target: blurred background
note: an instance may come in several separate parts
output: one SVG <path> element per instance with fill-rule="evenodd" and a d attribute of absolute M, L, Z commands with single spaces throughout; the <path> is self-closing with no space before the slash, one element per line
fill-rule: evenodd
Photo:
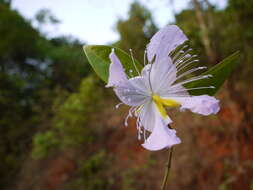
<path fill-rule="evenodd" d="M 63 0 L 0 0 L 0 189 L 10 190 L 128 190 L 159 189 L 164 172 L 168 151 L 148 152 L 141 147 L 137 137 L 134 118 L 130 120 L 130 126 L 124 127 L 124 119 L 127 114 L 128 107 L 124 106 L 115 111 L 115 105 L 119 102 L 111 89 L 105 89 L 104 84 L 93 72 L 82 50 L 82 44 L 105 44 L 117 46 L 127 51 L 132 48 L 136 58 L 142 61 L 144 48 L 153 34 L 160 28 L 168 24 L 176 24 L 181 27 L 190 40 L 191 45 L 200 58 L 202 64 L 211 67 L 233 52 L 240 50 L 240 65 L 218 93 L 217 98 L 221 100 L 221 109 L 218 115 L 205 117 L 186 112 L 180 113 L 171 109 L 169 113 L 174 122 L 172 126 L 182 140 L 181 144 L 175 147 L 168 189 L 179 190 L 253 190 L 253 91 L 252 87 L 253 73 L 253 0 L 141 0 L 137 1 L 129 0 L 122 1 L 116 0 L 75 0 L 71 1 Z"/>

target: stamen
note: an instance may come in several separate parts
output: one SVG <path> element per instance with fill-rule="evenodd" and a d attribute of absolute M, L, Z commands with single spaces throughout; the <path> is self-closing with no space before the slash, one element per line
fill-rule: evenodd
<path fill-rule="evenodd" d="M 173 61 L 177 59 L 178 59 L 178 57 L 180 54 L 186 52 L 183 50 L 189 46 L 187 45 L 185 45 L 179 49 L 175 55 L 174 54 L 173 56 L 174 52 L 170 53 L 170 57 L 171 56 Z"/>
<path fill-rule="evenodd" d="M 151 64 L 149 72 L 149 83 L 151 92 L 153 92 L 152 86 L 151 83 L 151 73 L 153 65 L 154 64 Z"/>
<path fill-rule="evenodd" d="M 184 52 L 182 49 L 184 48 L 181 49 L 181 50 L 177 52 L 175 56 L 172 57 L 173 62 L 174 61 L 181 57 L 180 54 L 183 54 Z"/>
<path fill-rule="evenodd" d="M 176 66 L 176 67 L 180 67 L 181 65 L 179 64 L 183 63 L 184 64 L 190 61 L 192 61 L 193 58 L 197 57 L 197 55 L 192 55 L 188 54 L 183 57 L 184 59 L 179 60 L 175 62 Z M 197 60 L 196 58 L 195 60 Z"/>
<path fill-rule="evenodd" d="M 203 65 L 203 67 L 199 67 L 191 69 L 185 72 L 178 76 L 177 80 L 181 79 L 181 78 L 194 72 L 198 70 L 206 69 L 208 67 L 204 67 Z"/>
<path fill-rule="evenodd" d="M 137 125 L 138 141 L 139 140 L 141 140 L 141 136 L 142 132 L 141 127 L 140 117 L 137 117 L 136 125 Z"/>
<path fill-rule="evenodd" d="M 132 61 L 133 64 L 135 69 L 138 74 L 139 76 L 140 74 L 140 73 L 135 63 L 132 51 L 132 49 L 129 49 Z"/>
<path fill-rule="evenodd" d="M 176 72 L 178 72 L 192 64 L 192 63 L 199 62 L 199 60 L 197 59 L 193 60 L 190 60 L 183 63 L 185 64 L 182 64 L 177 67 L 178 71 Z"/>
<path fill-rule="evenodd" d="M 146 66 L 146 60 L 147 50 L 145 48 L 144 53 L 144 66 Z"/>
<path fill-rule="evenodd" d="M 184 45 L 182 49 L 184 49 L 190 46 L 188 45 Z"/>
<path fill-rule="evenodd" d="M 139 129 L 138 132 L 138 140 L 141 140 L 141 137 Z"/>
<path fill-rule="evenodd" d="M 185 92 L 191 90 L 206 89 L 213 89 L 216 87 L 212 86 L 207 86 L 209 87 L 200 87 L 190 88 L 186 89 L 186 88 L 178 90 L 173 90 L 175 91 L 171 90 L 173 91 L 169 91 L 167 92 L 172 93 Z"/>
<path fill-rule="evenodd" d="M 133 70 L 129 70 L 129 74 L 131 77 L 135 77 L 133 75 Z"/>
<path fill-rule="evenodd" d="M 138 133 L 138 140 L 141 140 L 141 136 L 142 130 L 141 132 L 141 127 L 140 127 L 137 129 Z"/>
<path fill-rule="evenodd" d="M 213 75 L 205 75 L 203 76 L 199 76 L 188 79 L 178 83 L 170 87 L 172 88 L 177 87 L 177 86 L 185 84 L 191 82 L 203 79 L 206 79 L 212 76 Z"/>
<path fill-rule="evenodd" d="M 207 87 L 198 87 L 192 88 L 188 88 L 187 91 L 189 90 L 193 90 L 204 89 L 215 89 L 215 87 L 213 86 L 209 86 Z"/>
<path fill-rule="evenodd" d="M 188 53 L 192 51 L 192 48 L 187 49 L 189 50 L 184 51 L 184 52 L 181 56 L 176 59 L 173 59 L 174 62 L 176 62 L 185 58 L 186 55 L 186 59 L 189 55 L 192 56 L 190 55 L 192 54 Z"/>
<path fill-rule="evenodd" d="M 126 116 L 124 124 L 127 128 L 128 124 L 128 119 L 133 116 L 132 113 L 135 108 L 136 107 L 131 107 L 129 110 L 127 117 Z"/>
<path fill-rule="evenodd" d="M 144 142 L 146 142 L 146 132 L 145 128 L 143 128 L 144 138 Z"/>
<path fill-rule="evenodd" d="M 127 127 L 128 126 L 128 122 L 127 122 L 129 118 L 129 116 L 127 116 L 124 123 L 125 127 Z"/>
<path fill-rule="evenodd" d="M 141 123 L 140 117 L 137 117 L 137 129 L 141 128 L 142 124 Z"/>
<path fill-rule="evenodd" d="M 176 64 L 181 63 L 184 59 L 189 58 L 190 54 L 185 54 L 185 53 L 184 51 L 183 55 L 182 55 L 178 58 L 175 60 L 172 61 Z"/>
<path fill-rule="evenodd" d="M 182 66 L 182 65 L 186 64 L 191 61 L 193 61 L 193 58 L 197 57 L 197 55 L 192 55 L 188 54 L 186 55 L 179 60 L 178 59 L 175 63 L 175 65 L 177 68 Z M 195 60 L 197 60 L 196 58 Z"/>
<path fill-rule="evenodd" d="M 117 110 L 120 106 L 121 105 L 124 103 L 120 103 L 116 105 L 115 107 Z"/>

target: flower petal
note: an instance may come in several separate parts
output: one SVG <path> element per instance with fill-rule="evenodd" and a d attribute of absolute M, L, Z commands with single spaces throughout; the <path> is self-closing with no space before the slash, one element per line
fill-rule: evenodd
<path fill-rule="evenodd" d="M 181 103 L 181 105 L 180 110 L 183 111 L 186 109 L 190 109 L 192 112 L 204 115 L 217 114 L 220 109 L 219 102 L 220 101 L 215 98 L 211 96 L 205 95 L 203 95 L 199 96 L 185 97 L 171 98 Z"/>
<path fill-rule="evenodd" d="M 172 61 L 169 57 L 164 57 L 164 58 L 159 60 L 159 61 L 152 64 L 153 65 L 150 64 L 146 65 L 142 71 L 142 74 L 146 82 L 150 87 L 148 88 L 152 89 L 153 93 L 158 94 L 160 94 L 160 92 L 167 91 L 168 91 L 173 82 L 176 80 L 176 68 Z"/>
<path fill-rule="evenodd" d="M 184 35 L 184 34 L 180 28 L 175 25 L 171 25 L 167 26 L 158 31 L 151 39 L 149 44 L 148 45 L 147 50 L 147 54 L 149 62 L 151 62 L 153 59 L 156 54 L 156 60 L 158 60 L 164 57 L 167 57 L 171 51 L 175 49 L 178 45 L 180 45 L 189 39 Z"/>
<path fill-rule="evenodd" d="M 139 76 L 129 79 L 129 83 L 134 87 L 132 88 L 135 88 L 137 92 L 142 93 L 147 95 L 150 94 L 150 91 L 145 82 L 144 77 L 140 76 Z"/>
<path fill-rule="evenodd" d="M 147 94 L 147 89 L 144 82 L 142 77 L 135 77 L 129 80 L 128 80 L 123 68 L 123 67 L 114 51 L 112 51 L 110 55 L 111 62 L 112 62 L 109 69 L 109 76 L 108 83 L 105 87 L 114 87 L 114 90 L 119 99 L 125 104 L 129 105 L 130 106 L 140 106 L 145 101 Z"/>
<path fill-rule="evenodd" d="M 151 100 L 149 101 L 148 101 L 144 104 L 139 113 L 140 121 L 145 130 L 152 132 L 155 125 L 155 109 L 156 109 L 154 104 Z"/>
<path fill-rule="evenodd" d="M 153 67 L 151 72 L 153 76 L 151 79 L 152 86 L 155 93 L 159 94 L 160 91 L 168 89 L 172 83 L 176 80 L 176 73 L 177 73 L 175 65 L 173 64 L 171 59 L 168 57 L 164 57 L 164 58 L 159 60 L 159 62 L 154 63 Z"/>
<path fill-rule="evenodd" d="M 167 125 L 164 122 L 158 115 L 155 119 L 155 127 L 153 131 L 146 141 L 141 145 L 146 149 L 151 151 L 155 151 L 160 150 L 164 148 L 169 148 L 173 146 L 174 145 L 181 143 L 181 141 L 176 135 L 176 131 L 173 129 L 169 129 Z"/>
<path fill-rule="evenodd" d="M 123 103 L 128 105 L 131 106 L 139 106 L 143 104 L 147 98 L 148 96 L 147 90 L 143 81 L 143 78 L 141 77 L 135 77 L 129 80 L 123 81 L 115 86 L 114 89 L 115 92 L 118 97 Z"/>
<path fill-rule="evenodd" d="M 146 100 L 139 112 L 138 117 L 139 115 L 140 119 L 142 125 L 147 131 L 152 132 L 155 126 L 155 119 L 157 116 L 157 115 L 163 119 L 163 121 L 166 125 L 172 123 L 172 121 L 168 115 L 166 113 L 166 116 L 162 114 L 159 110 L 159 107 L 150 99 L 148 100 L 147 98 Z M 166 110 L 162 107 L 164 110 L 164 111 Z"/>
<path fill-rule="evenodd" d="M 162 97 L 185 97 L 189 96 L 189 94 L 187 90 L 184 86 L 180 85 L 176 85 L 174 86 L 170 86 L 166 88 L 160 89 L 159 93 L 158 94 Z"/>
<path fill-rule="evenodd" d="M 109 74 L 108 85 L 107 83 L 106 87 L 111 87 L 119 85 L 121 83 L 126 81 L 127 79 L 127 77 L 124 71 L 124 69 L 120 61 L 114 51 L 112 50 L 109 57 L 110 57 L 111 63 L 109 69 Z"/>

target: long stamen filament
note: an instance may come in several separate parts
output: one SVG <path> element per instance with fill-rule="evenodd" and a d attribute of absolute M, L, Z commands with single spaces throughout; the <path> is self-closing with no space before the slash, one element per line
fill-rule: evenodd
<path fill-rule="evenodd" d="M 128 126 L 128 119 L 133 116 L 132 112 L 133 114 L 137 108 L 135 107 L 131 107 L 129 110 L 127 117 L 125 119 L 124 125 L 127 126 Z"/>
<path fill-rule="evenodd" d="M 193 60 L 190 60 L 186 62 L 183 62 L 185 63 L 179 66 L 178 67 L 178 72 L 179 72 L 193 63 L 200 61 L 197 59 Z"/>
<path fill-rule="evenodd" d="M 187 45 L 184 46 L 178 50 L 178 52 L 174 55 L 175 56 L 171 55 L 173 58 L 172 57 L 173 61 L 174 61 L 181 57 L 180 54 L 183 53 L 183 55 L 181 56 L 183 56 L 185 51 L 183 50 L 189 46 Z"/>
<path fill-rule="evenodd" d="M 182 92 L 186 92 L 190 90 L 206 89 L 213 89 L 216 87 L 212 86 L 207 86 L 209 87 L 199 87 L 191 88 L 185 89 L 187 88 L 176 90 L 172 91 L 174 90 L 169 90 L 169 93 L 175 93 Z"/>
<path fill-rule="evenodd" d="M 118 104 L 114 107 L 117 109 L 122 105 L 124 104 L 122 102 Z"/>
<path fill-rule="evenodd" d="M 206 69 L 208 67 L 204 67 L 203 65 L 203 67 L 199 67 L 191 69 L 185 72 L 178 76 L 177 80 L 181 79 L 181 78 L 190 74 L 198 70 Z"/>
<path fill-rule="evenodd" d="M 145 67 L 146 65 L 146 60 L 147 50 L 145 48 L 144 53 L 144 63 L 143 61 Z"/>
<path fill-rule="evenodd" d="M 132 51 L 132 49 L 129 49 L 132 61 L 133 64 L 135 69 L 139 76 L 140 75 L 141 75 L 135 63 Z"/>
<path fill-rule="evenodd" d="M 176 84 L 170 87 L 172 88 L 177 87 L 177 86 L 185 84 L 191 82 L 203 79 L 206 79 L 212 77 L 212 75 L 206 75 L 202 76 L 199 76 L 191 78 L 187 80 L 185 80 Z"/>
<path fill-rule="evenodd" d="M 193 59 L 193 58 L 197 57 L 197 55 L 193 55 L 187 54 L 184 58 L 184 59 L 179 60 L 175 62 L 175 66 L 178 68 L 179 68 L 183 65 L 187 64 L 189 62 L 193 61 Z M 196 60 L 198 59 L 194 59 L 195 60 Z"/>
<path fill-rule="evenodd" d="M 173 59 L 174 62 L 178 62 L 183 59 L 187 58 L 192 55 L 188 52 L 191 52 L 192 50 L 190 47 L 188 50 L 184 51 L 184 53 L 180 56 L 176 58 L 178 59 Z"/>
<path fill-rule="evenodd" d="M 133 70 L 130 69 L 129 72 L 130 77 L 134 78 L 132 77 L 134 77 L 133 74 Z"/>
<path fill-rule="evenodd" d="M 149 83 L 151 92 L 153 92 L 151 81 L 151 73 L 153 65 L 154 64 L 151 64 L 149 72 L 149 76 L 148 80 L 149 78 Z"/>
<path fill-rule="evenodd" d="M 179 54 L 184 54 L 185 51 L 183 51 L 183 48 L 179 50 L 175 55 L 176 56 L 173 56 L 172 60 L 174 61 L 181 57 L 182 55 Z"/>

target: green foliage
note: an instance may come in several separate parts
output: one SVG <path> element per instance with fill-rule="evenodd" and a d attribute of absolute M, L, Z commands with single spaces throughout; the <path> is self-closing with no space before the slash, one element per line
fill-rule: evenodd
<path fill-rule="evenodd" d="M 229 0 L 228 7 L 227 6 L 228 11 L 230 11 L 236 13 L 236 16 L 240 19 L 240 23 L 244 25 L 247 24 L 248 26 L 252 26 L 253 24 L 248 22 L 249 19 L 253 17 L 252 6 L 253 8 L 253 1 L 235 0 Z M 251 33 L 252 35 L 252 32 Z"/>
<path fill-rule="evenodd" d="M 97 80 L 93 77 L 88 77 L 83 80 L 81 84 L 79 92 L 71 94 L 65 102 L 56 109 L 56 115 L 54 119 L 54 123 L 53 124 L 59 132 L 61 137 L 61 144 L 63 147 L 68 146 L 80 145 L 84 143 L 89 143 L 93 142 L 94 138 L 94 126 L 96 125 L 96 121 L 99 117 L 96 112 L 101 102 L 102 90 L 99 86 Z"/>
<path fill-rule="evenodd" d="M 84 189 L 91 190 L 108 189 L 112 182 L 106 177 L 106 172 L 111 164 L 111 160 L 106 152 L 94 146 L 102 140 L 99 139 L 104 139 L 104 130 L 101 115 L 98 111 L 105 107 L 105 101 L 108 97 L 104 90 L 104 86 L 101 85 L 100 80 L 92 75 L 83 79 L 77 92 L 71 93 L 65 98 L 56 98 L 53 107 L 53 118 L 51 119 L 50 128 L 48 128 L 46 132 L 38 133 L 33 137 L 33 145 L 32 156 L 36 159 L 50 158 L 57 154 L 64 154 L 67 152 L 73 152 L 78 155 L 75 159 L 75 163 L 78 169 L 74 173 L 74 177 L 65 184 L 66 189 Z"/>
<path fill-rule="evenodd" d="M 94 141 L 95 135 L 96 137 L 95 130 L 96 122 L 98 121 L 99 115 L 95 114 L 100 105 L 101 105 L 102 89 L 99 84 L 97 79 L 91 76 L 84 79 L 81 83 L 79 91 L 70 95 L 63 103 L 56 100 L 54 107 L 54 112 L 55 116 L 52 120 L 52 128 L 48 131 L 44 133 L 39 133 L 35 135 L 33 143 L 33 157 L 38 158 L 44 157 L 51 153 L 50 151 L 53 147 L 59 150 L 65 150 L 66 148 L 82 146 L 87 146 Z"/>
<path fill-rule="evenodd" d="M 105 152 L 105 151 L 102 150 L 85 159 L 79 159 L 78 162 L 78 168 L 77 172 L 78 178 L 75 179 L 68 184 L 66 185 L 68 189 L 77 189 L 98 190 L 105 190 L 110 189 L 109 186 L 111 182 L 110 181 L 107 177 L 103 176 L 103 172 L 104 174 L 108 168 L 109 171 L 110 162 L 108 158 L 108 156 Z"/>
<path fill-rule="evenodd" d="M 33 67 L 30 65 L 25 63 L 26 58 L 33 58 L 37 57 L 40 52 L 38 46 L 37 42 L 40 37 L 38 32 L 30 26 L 30 23 L 23 19 L 18 13 L 14 11 L 10 11 L 7 7 L 0 5 L 0 33 L 2 37 L 0 45 L 0 54 L 1 68 L 0 66 L 1 71 L 7 70 L 15 68 L 19 68 L 21 70 L 27 69 L 31 69 Z"/>
<path fill-rule="evenodd" d="M 11 0 L 0 0 L 0 6 L 2 4 L 3 5 L 10 6 L 11 2 Z"/>
<path fill-rule="evenodd" d="M 52 105 L 56 98 L 63 99 L 66 93 L 76 91 L 79 87 L 81 79 L 89 74 L 90 69 L 88 63 L 83 54 L 79 41 L 65 37 L 57 38 L 49 40 L 42 36 L 39 31 L 33 28 L 29 21 L 25 20 L 18 12 L 12 10 L 4 3 L 0 2 L 0 77 L 0 147 L 0 162 L 2 163 L 0 167 L 0 189 L 4 188 L 6 185 L 13 184 L 13 179 L 18 173 L 18 171 L 22 165 L 23 159 L 29 156 L 33 136 L 39 128 L 46 128 L 50 125 L 53 112 Z M 41 147 L 36 150 L 36 155 L 42 155 L 49 150 L 51 141 L 47 146 L 46 139 L 50 137 L 52 142 L 55 138 L 48 136 L 48 132 L 39 134 L 38 139 L 35 143 L 42 143 Z M 3 1 L 8 3 L 10 1 Z"/>
<path fill-rule="evenodd" d="M 101 151 L 93 155 L 89 158 L 84 160 L 80 160 L 79 163 L 79 170 L 78 172 L 82 178 L 82 181 L 80 185 L 86 189 L 89 190 L 100 190 L 98 189 L 104 190 L 109 189 L 108 186 L 110 182 L 107 178 L 101 176 L 101 172 L 106 171 L 104 170 L 109 169 L 108 166 L 108 157 L 104 151 Z"/>
<path fill-rule="evenodd" d="M 52 131 L 48 131 L 44 133 L 37 133 L 33 140 L 34 148 L 32 152 L 32 156 L 35 160 L 36 159 L 44 158 L 52 148 L 58 144 L 59 144 L 59 141 L 58 141 L 56 136 L 55 135 Z"/>
<path fill-rule="evenodd" d="M 52 64 L 50 64 L 51 71 L 50 76 L 54 85 L 60 86 L 60 87 L 68 90 L 69 91 L 76 91 L 79 87 L 82 78 L 86 76 L 90 73 L 90 67 L 87 60 L 82 51 L 82 45 L 78 40 L 70 38 L 62 37 L 58 37 L 60 38 L 55 38 L 50 41 L 51 43 L 50 49 L 47 49 L 47 55 Z"/>
<path fill-rule="evenodd" d="M 0 37 L 1 35 L 0 44 L 0 140 L 0 160 L 1 164 L 0 175 L 0 189 L 4 188 L 8 184 L 13 183 L 12 179 L 16 174 L 22 163 L 23 158 L 22 154 L 27 153 L 29 144 L 31 141 L 31 137 L 35 131 L 35 126 L 39 123 L 33 113 L 32 106 L 34 99 L 32 89 L 34 85 L 35 79 L 40 78 L 41 74 L 35 74 L 36 70 L 33 66 L 25 63 L 28 58 L 33 58 L 37 57 L 39 52 L 36 40 L 40 38 L 37 31 L 33 29 L 27 21 L 20 16 L 17 12 L 9 10 L 8 6 L 0 5 Z"/>
<path fill-rule="evenodd" d="M 107 82 L 109 73 L 109 66 L 111 62 L 110 61 L 109 56 L 110 52 L 111 54 L 112 48 L 114 48 L 116 54 L 120 60 L 127 74 L 130 74 L 130 70 L 133 70 L 132 75 L 135 76 L 138 74 L 135 68 L 132 60 L 130 56 L 122 50 L 118 48 L 113 47 L 110 46 L 94 45 L 90 45 L 88 46 L 84 46 L 84 51 L 89 61 L 89 62 L 95 71 L 98 75 L 103 81 Z M 139 70 L 143 67 L 136 61 L 135 59 L 135 64 Z"/>
<path fill-rule="evenodd" d="M 60 22 L 50 11 L 51 10 L 46 9 L 42 9 L 36 13 L 35 17 L 37 21 L 41 24 L 52 23 L 52 24 L 56 24 Z"/>
<path fill-rule="evenodd" d="M 103 89 L 104 89 L 97 78 L 93 76 L 90 76 L 82 80 L 79 90 L 75 93 L 71 93 L 65 100 L 57 99 L 54 105 L 54 117 L 52 120 L 52 127 L 43 133 L 39 133 L 35 135 L 33 143 L 33 158 L 45 158 L 56 152 L 64 152 L 72 150 L 80 150 L 82 152 L 80 158 L 76 159 L 78 169 L 75 173 L 76 177 L 67 184 L 66 186 L 71 189 L 77 189 L 84 188 L 88 190 L 107 189 L 109 183 L 108 179 L 103 176 L 110 161 L 105 151 L 94 149 L 93 144 L 100 141 L 103 129 L 101 125 L 101 117 L 99 113 L 97 113 L 104 105 L 104 100 L 102 97 L 106 99 L 107 96 Z"/>

